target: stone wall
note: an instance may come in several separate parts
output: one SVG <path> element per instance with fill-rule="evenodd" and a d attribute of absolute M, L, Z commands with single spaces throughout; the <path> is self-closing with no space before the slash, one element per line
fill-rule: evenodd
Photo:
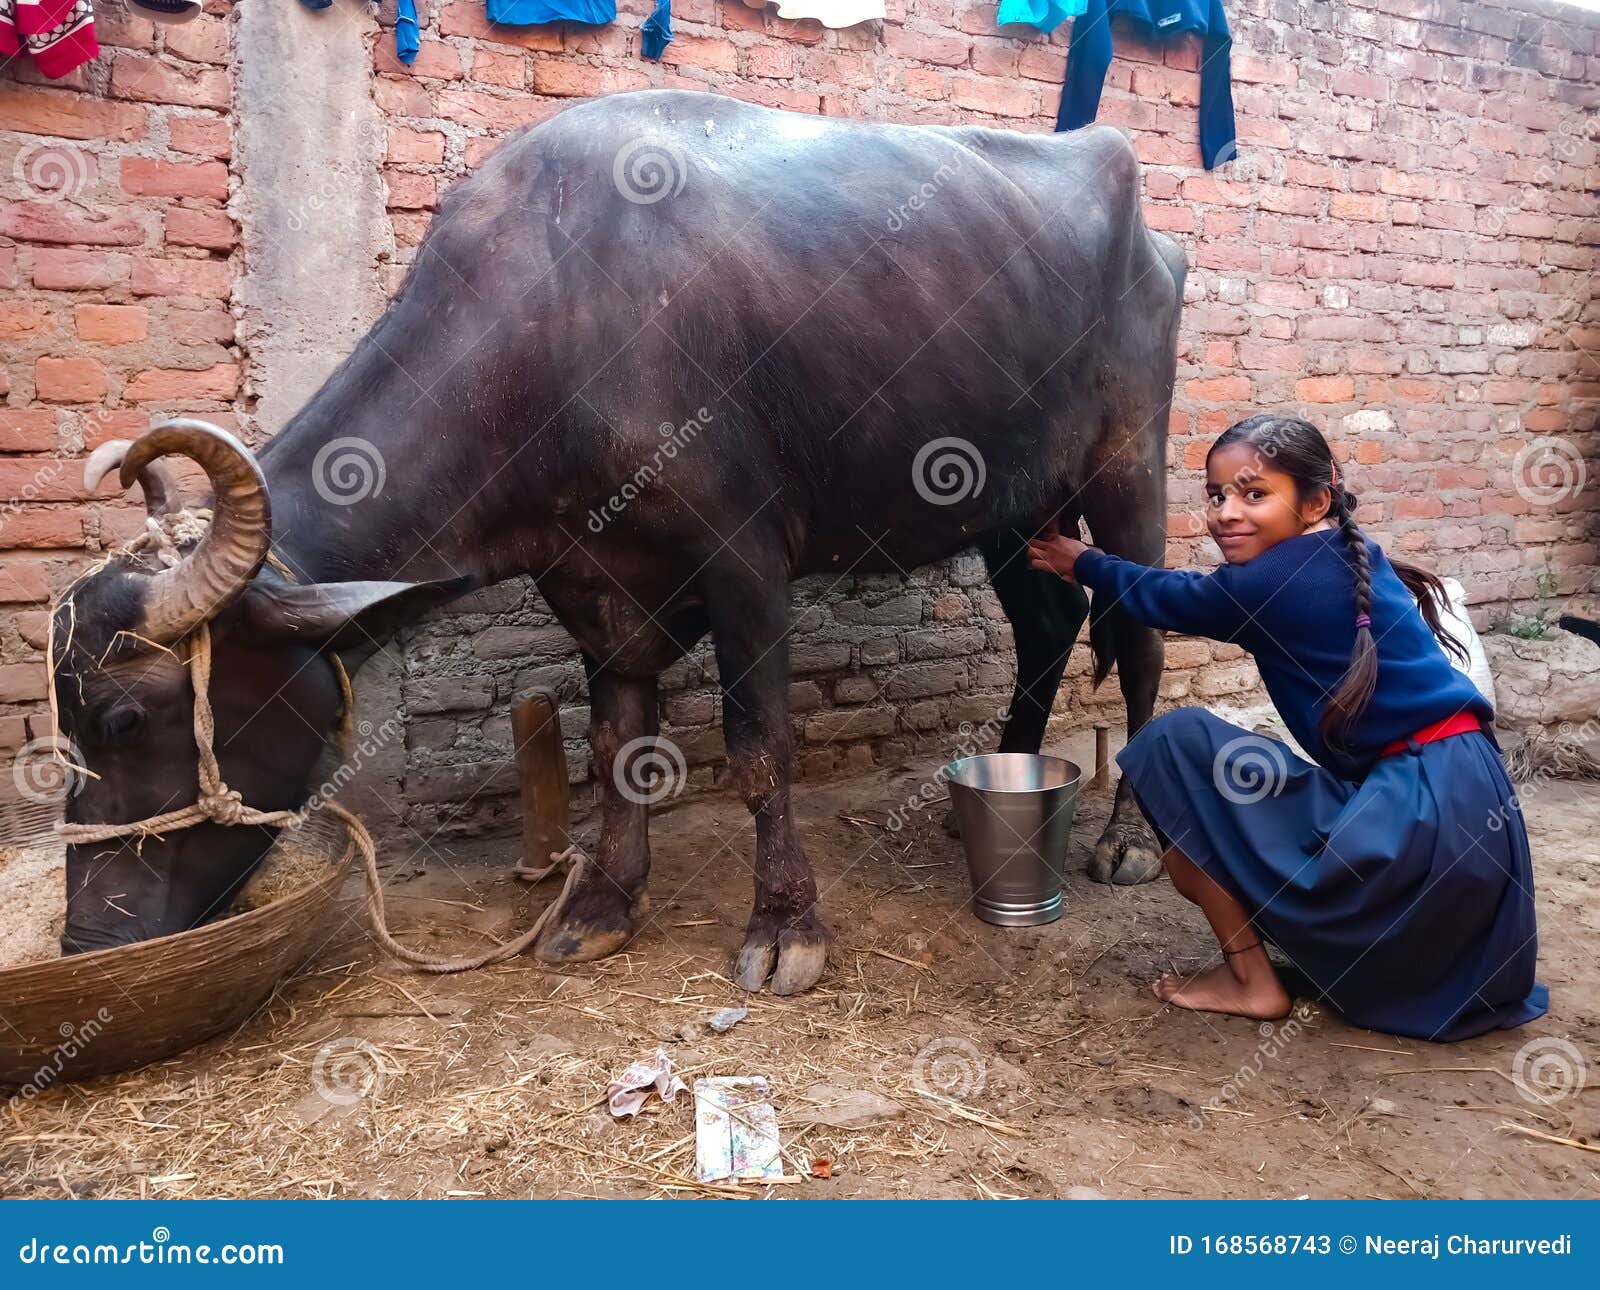
<path fill-rule="evenodd" d="M 14 745 L 37 731 L 43 601 L 79 563 L 138 518 L 124 503 L 82 497 L 77 459 L 100 438 L 131 433 L 167 411 L 201 412 L 258 440 L 276 429 L 397 285 L 442 191 L 513 130 L 588 95 L 647 85 L 692 86 L 807 112 L 1052 129 L 1067 34 L 995 27 L 993 0 L 891 0 L 888 21 L 835 32 L 729 0 L 676 0 L 674 41 L 660 67 L 636 56 L 646 0 L 626 0 L 614 26 L 490 29 L 480 0 L 423 5 L 423 51 L 409 70 L 392 57 L 392 13 L 345 0 L 317 15 L 285 0 L 213 0 L 201 24 L 155 30 L 108 0 L 97 8 L 105 56 L 61 85 L 42 86 L 24 65 L 0 72 L 1 496 L 0 597 L 12 611 L 0 636 L 0 733 Z M 1595 304 L 1597 15 L 1547 0 L 1236 0 L 1230 5 L 1240 157 L 1213 173 L 1198 164 L 1194 44 L 1160 49 L 1119 28 L 1101 118 L 1127 130 L 1145 164 L 1146 220 L 1178 237 L 1191 258 L 1171 447 L 1171 562 L 1204 568 L 1215 562 L 1198 513 L 1200 464 L 1214 434 L 1248 411 L 1277 406 L 1308 415 L 1333 438 L 1375 537 L 1466 583 L 1479 626 L 1532 602 L 1543 569 L 1569 602 L 1591 600 L 1596 572 L 1600 307 Z M 1009 633 L 973 555 L 908 579 L 811 580 L 796 587 L 792 702 L 801 775 L 861 767 L 989 734 L 1010 687 Z M 494 828 L 515 814 L 507 705 L 535 685 L 558 691 L 574 780 L 585 777 L 583 680 L 575 652 L 534 591 L 513 583 L 489 590 L 418 627 L 361 684 L 369 712 L 405 711 L 408 745 L 386 761 L 386 800 L 418 827 Z M 704 647 L 665 678 L 662 719 L 699 785 L 713 781 L 721 749 L 714 667 Z M 1259 697 L 1254 667 L 1235 647 L 1171 637 L 1164 700 L 1244 703 Z M 1057 708 L 1064 726 L 1121 717 L 1115 682 L 1091 694 L 1081 645 Z M 319 132 L 280 133 L 298 117 L 346 129 L 306 165 Z M 66 197 L 36 183 L 44 160 L 71 175 Z M 332 238 L 339 250 L 314 273 L 296 252 Z M 333 157 L 348 171 L 322 182 Z"/>

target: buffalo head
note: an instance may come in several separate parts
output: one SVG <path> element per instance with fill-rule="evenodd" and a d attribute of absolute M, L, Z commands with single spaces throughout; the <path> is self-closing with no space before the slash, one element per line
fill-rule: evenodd
<path fill-rule="evenodd" d="M 91 491 L 115 468 L 124 488 L 140 483 L 151 520 L 172 526 L 171 543 L 114 555 L 70 586 L 53 611 L 50 667 L 59 731 L 78 766 L 64 816 L 69 823 L 123 825 L 192 804 L 198 795 L 193 689 L 188 662 L 196 628 L 209 627 L 214 747 L 223 780 L 250 806 L 266 811 L 298 808 L 330 749 L 344 703 L 334 653 L 355 666 L 406 620 L 469 589 L 472 579 L 419 583 L 376 581 L 302 583 L 283 577 L 267 560 L 273 530 L 267 480 L 251 452 L 224 430 L 195 421 L 170 421 L 131 441 L 104 444 L 86 462 L 85 481 Z M 61 946 L 68 955 L 184 931 L 222 913 L 273 842 L 274 828 L 205 822 L 154 836 L 75 844 L 67 849 L 68 910 Z M 181 507 L 175 480 L 162 457 L 185 456 L 202 466 L 212 487 L 211 522 L 172 522 Z"/>

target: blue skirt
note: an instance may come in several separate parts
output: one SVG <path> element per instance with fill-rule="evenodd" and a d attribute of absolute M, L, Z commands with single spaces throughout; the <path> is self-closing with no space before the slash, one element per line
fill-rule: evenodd
<path fill-rule="evenodd" d="M 1534 981 L 1537 943 L 1530 854 L 1524 821 L 1497 746 L 1484 733 L 1457 734 L 1378 761 L 1364 780 L 1352 783 L 1296 755 L 1285 743 L 1247 731 L 1197 707 L 1183 707 L 1148 722 L 1116 757 L 1141 810 L 1165 843 L 1175 844 L 1243 905 L 1262 936 L 1282 951 L 1327 1003 L 1356 1026 L 1427 1040 L 1455 1040 L 1526 1023 L 1547 1011 L 1548 990 Z"/>

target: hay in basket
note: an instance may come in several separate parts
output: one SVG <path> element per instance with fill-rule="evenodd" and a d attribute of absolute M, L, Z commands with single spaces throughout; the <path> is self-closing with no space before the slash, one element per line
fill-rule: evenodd
<path fill-rule="evenodd" d="M 0 1029 L 0 1088 L 25 1089 L 131 1069 L 171 1056 L 243 1022 L 316 949 L 318 929 L 347 871 L 355 846 L 347 825 L 331 811 L 314 812 L 298 830 L 286 832 L 234 909 L 246 909 L 183 933 L 69 957 L 49 957 L 0 969 L 0 1014 L 9 1023 Z M 39 907 L 49 891 L 66 894 L 59 867 L 51 865 L 62 849 L 50 830 L 60 808 L 23 806 L 0 814 L 0 901 L 8 920 L 3 932 L 29 938 L 4 956 L 9 961 L 55 951 L 40 921 L 59 930 L 60 914 Z"/>

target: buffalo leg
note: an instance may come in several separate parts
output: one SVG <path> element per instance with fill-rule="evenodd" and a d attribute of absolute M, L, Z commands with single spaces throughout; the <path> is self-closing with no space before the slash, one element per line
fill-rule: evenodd
<path fill-rule="evenodd" d="M 1013 696 L 998 751 L 1039 753 L 1050 714 L 1073 647 L 1088 612 L 1088 597 L 1079 586 L 1028 565 L 1025 534 L 1008 528 L 986 536 L 980 545 L 993 588 L 1013 628 L 1017 669 Z M 1076 522 L 1063 518 L 1064 526 Z"/>
<path fill-rule="evenodd" d="M 817 916 L 815 878 L 795 829 L 790 799 L 791 741 L 787 710 L 788 652 L 788 576 L 774 569 L 769 577 L 756 577 L 736 559 L 732 570 L 724 567 L 707 576 L 707 601 L 723 694 L 723 722 L 732 782 L 754 818 L 756 834 L 755 896 L 753 910 L 735 966 L 735 981 L 746 990 L 759 990 L 768 980 L 775 995 L 795 994 L 813 987 L 824 970 L 830 937 Z"/>
<path fill-rule="evenodd" d="M 658 733 L 657 678 L 625 677 L 603 668 L 585 653 L 591 704 L 590 739 L 593 771 L 601 793 L 601 832 L 595 860 L 534 948 L 537 958 L 548 963 L 589 961 L 613 954 L 632 938 L 647 907 L 646 886 L 650 861 L 647 830 L 650 800 L 658 787 L 652 777 L 648 742 Z"/>

